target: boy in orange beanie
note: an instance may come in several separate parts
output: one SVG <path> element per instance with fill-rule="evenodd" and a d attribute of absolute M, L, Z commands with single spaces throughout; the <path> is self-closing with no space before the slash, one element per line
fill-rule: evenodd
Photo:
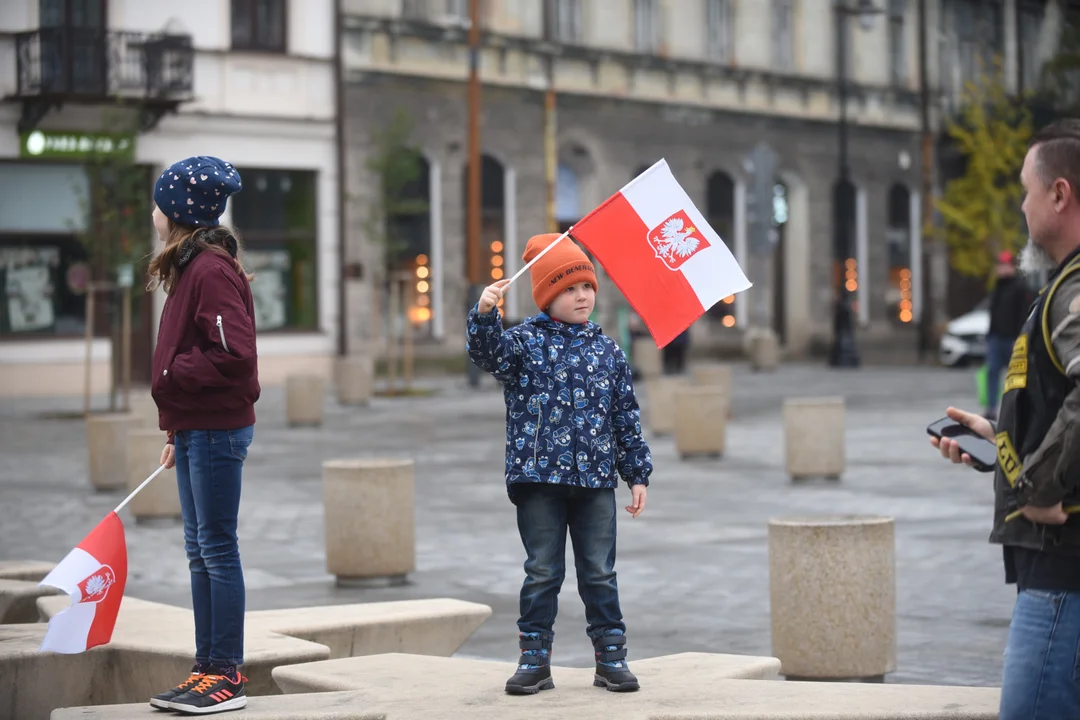
<path fill-rule="evenodd" d="M 467 349 L 472 360 L 502 383 L 507 410 L 506 475 L 508 495 L 516 507 L 519 531 L 526 553 L 525 580 L 520 593 L 519 643 L 521 654 L 516 672 L 506 683 L 508 694 L 530 694 L 554 687 L 550 666 L 557 598 L 565 576 L 565 540 L 569 530 L 576 562 L 579 593 L 583 600 L 596 659 L 594 685 L 613 691 L 636 691 L 640 685 L 626 664 L 625 635 L 614 568 L 616 544 L 616 491 L 619 475 L 631 487 L 632 503 L 625 508 L 635 519 L 644 509 L 652 463 L 649 448 L 642 436 L 639 410 L 625 353 L 589 319 L 594 306 L 597 282 L 593 264 L 571 239 L 547 233 L 530 238 L 523 257 L 529 262 L 553 242 L 559 242 L 530 268 L 533 297 L 541 313 L 504 332 L 496 305 L 510 282 L 504 279 L 486 288 L 467 322 Z"/>

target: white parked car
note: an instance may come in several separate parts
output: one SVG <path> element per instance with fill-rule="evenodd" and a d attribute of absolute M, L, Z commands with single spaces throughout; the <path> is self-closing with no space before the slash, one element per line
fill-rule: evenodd
<path fill-rule="evenodd" d="M 980 363 L 985 360 L 987 351 L 987 336 L 990 324 L 989 304 L 990 300 L 987 296 L 973 310 L 950 321 L 940 342 L 939 357 L 942 364 L 951 367 L 963 367 L 971 363 Z"/>

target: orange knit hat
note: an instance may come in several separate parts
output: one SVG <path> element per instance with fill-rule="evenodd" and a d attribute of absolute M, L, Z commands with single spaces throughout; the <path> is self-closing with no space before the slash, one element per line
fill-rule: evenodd
<path fill-rule="evenodd" d="M 546 311 L 560 292 L 579 282 L 590 282 L 595 290 L 598 286 L 594 266 L 585 254 L 568 236 L 530 267 L 533 299 L 541 311 Z M 559 237 L 555 232 L 533 236 L 527 243 L 523 257 L 525 262 L 529 262 Z"/>

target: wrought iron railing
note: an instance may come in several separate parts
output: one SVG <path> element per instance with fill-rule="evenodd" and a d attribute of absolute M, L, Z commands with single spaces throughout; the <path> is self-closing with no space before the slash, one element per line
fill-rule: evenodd
<path fill-rule="evenodd" d="M 90 99 L 121 98 L 178 101 L 190 98 L 193 90 L 194 51 L 191 36 L 63 27 L 16 33 L 18 95 L 25 98 L 46 96 Z"/>

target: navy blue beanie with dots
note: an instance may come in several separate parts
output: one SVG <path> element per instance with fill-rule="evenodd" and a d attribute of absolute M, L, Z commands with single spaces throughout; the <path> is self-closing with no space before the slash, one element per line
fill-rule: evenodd
<path fill-rule="evenodd" d="M 225 209 L 227 198 L 242 189 L 240 173 L 230 164 L 212 156 L 194 156 L 175 163 L 164 171 L 157 181 L 153 196 L 156 205 L 171 220 L 178 224 L 191 227 L 213 227 L 218 225 L 220 217 Z"/>

